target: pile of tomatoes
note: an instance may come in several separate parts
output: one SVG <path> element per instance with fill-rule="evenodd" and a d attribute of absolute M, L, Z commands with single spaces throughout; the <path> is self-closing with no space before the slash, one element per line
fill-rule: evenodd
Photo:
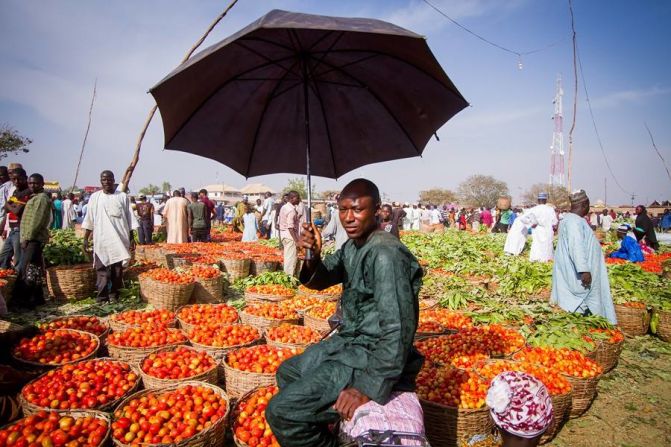
<path fill-rule="evenodd" d="M 197 278 L 204 279 L 212 279 L 221 276 L 221 271 L 217 268 L 211 266 L 205 265 L 194 265 L 189 270 L 191 275 Z"/>
<path fill-rule="evenodd" d="M 316 343 L 320 341 L 322 335 L 310 327 L 287 324 L 283 324 L 269 329 L 266 334 L 266 339 L 282 343 L 306 345 Z"/>
<path fill-rule="evenodd" d="M 48 365 L 60 365 L 79 360 L 86 357 L 94 352 L 98 346 L 98 342 L 95 336 L 89 333 L 63 329 L 57 329 L 53 330 L 48 330 L 31 338 L 24 338 L 14 347 L 12 352 L 15 357 L 21 360 Z"/>
<path fill-rule="evenodd" d="M 267 386 L 258 389 L 237 405 L 236 416 L 233 422 L 233 432 L 238 441 L 250 447 L 264 446 L 275 447 L 279 447 L 279 444 L 265 418 L 265 410 L 270 400 L 278 391 L 277 386 Z"/>
<path fill-rule="evenodd" d="M 225 398 L 210 387 L 190 385 L 186 385 L 171 391 L 159 391 L 146 393 L 128 401 L 122 408 L 118 408 L 114 413 L 114 420 L 112 424 L 112 432 L 113 438 L 127 444 L 174 444 L 188 439 L 220 422 L 226 416 L 227 402 Z"/>
<path fill-rule="evenodd" d="M 183 322 L 192 325 L 204 326 L 225 324 L 230 323 L 234 323 L 238 321 L 238 314 L 235 308 L 226 304 L 196 304 L 183 307 L 178 312 L 177 317 Z"/>
<path fill-rule="evenodd" d="M 172 311 L 161 309 L 155 310 L 130 310 L 115 314 L 110 317 L 113 322 L 117 322 L 128 326 L 137 327 L 148 325 L 151 326 L 158 326 L 163 327 L 174 326 L 175 320 L 175 315 Z"/>
<path fill-rule="evenodd" d="M 262 284 L 260 285 L 254 285 L 247 287 L 246 292 L 266 295 L 277 296 L 285 298 L 292 298 L 295 294 L 295 290 L 291 288 L 282 285 L 276 284 Z"/>
<path fill-rule="evenodd" d="M 293 348 L 280 348 L 267 345 L 259 345 L 250 347 L 238 349 L 227 354 L 225 360 L 227 365 L 237 370 L 262 374 L 274 374 L 277 370 L 282 362 L 289 358 L 301 353 L 303 349 Z"/>
<path fill-rule="evenodd" d="M 171 329 L 159 327 L 143 326 L 145 327 L 138 327 L 130 328 L 122 332 L 114 332 L 107 337 L 107 344 L 112 346 L 138 348 L 159 347 L 172 344 L 185 343 L 187 339 L 182 332 L 176 329 Z"/>
<path fill-rule="evenodd" d="M 336 302 L 325 302 L 320 304 L 315 305 L 306 310 L 306 314 L 314 318 L 322 320 L 326 320 L 332 316 L 336 312 L 337 304 Z"/>
<path fill-rule="evenodd" d="M 11 269 L 0 269 L 0 278 L 6 278 L 10 276 L 15 276 L 16 274 L 15 270 Z"/>
<path fill-rule="evenodd" d="M 623 332 L 618 329 L 601 329 L 593 328 L 589 330 L 589 333 L 596 337 L 604 338 L 608 343 L 615 344 L 623 342 L 625 337 Z"/>
<path fill-rule="evenodd" d="M 290 309 L 283 307 L 276 303 L 263 303 L 259 304 L 252 304 L 245 307 L 243 312 L 259 317 L 277 320 L 295 320 L 299 318 L 296 312 Z"/>
<path fill-rule="evenodd" d="M 43 331 L 47 330 L 64 329 L 73 329 L 91 333 L 97 336 L 101 336 L 107 329 L 107 327 L 100 318 L 93 316 L 85 316 L 68 316 L 59 318 L 49 321 L 43 322 L 38 325 L 39 329 Z"/>
<path fill-rule="evenodd" d="M 477 365 L 474 370 L 478 374 L 485 379 L 490 381 L 499 374 L 506 371 L 520 371 L 532 375 L 543 383 L 546 387 L 550 395 L 558 396 L 570 392 L 572 388 L 570 382 L 555 369 L 525 361 L 493 360 L 494 361 L 483 362 Z"/>
<path fill-rule="evenodd" d="M 298 295 L 291 299 L 287 299 L 280 302 L 279 305 L 284 308 L 289 309 L 293 311 L 301 312 L 312 306 L 322 303 L 324 301 L 319 298 L 313 296 L 305 295 Z"/>
<path fill-rule="evenodd" d="M 145 275 L 153 280 L 163 283 L 170 284 L 179 285 L 183 285 L 190 284 L 194 282 L 194 278 L 191 274 L 187 273 L 181 273 L 177 271 L 166 268 L 156 268 L 142 274 L 143 276 Z"/>
<path fill-rule="evenodd" d="M 432 334 L 439 334 L 445 332 L 446 330 L 441 324 L 434 321 L 428 321 L 419 321 L 417 329 L 417 333 Z"/>
<path fill-rule="evenodd" d="M 43 447 L 62 446 L 97 447 L 102 443 L 108 431 L 109 427 L 106 421 L 91 416 L 75 417 L 54 412 L 42 411 L 17 421 L 0 431 L 0 446 L 39 446 Z"/>
<path fill-rule="evenodd" d="M 337 284 L 321 290 L 317 290 L 309 288 L 301 284 L 298 288 L 298 292 L 302 294 L 311 295 L 334 295 L 341 294 L 343 289 L 341 284 Z"/>
<path fill-rule="evenodd" d="M 476 409 L 484 407 L 489 383 L 474 372 L 462 369 L 434 367 L 429 366 L 422 369 L 417 377 L 417 394 L 422 399 L 441 404 L 450 407 L 466 409 Z"/>
<path fill-rule="evenodd" d="M 599 376 L 603 371 L 599 364 L 577 351 L 566 348 L 536 347 L 528 347 L 514 355 L 514 359 L 542 365 L 553 369 L 563 374 L 578 378 L 593 378 Z"/>
<path fill-rule="evenodd" d="M 67 365 L 55 370 L 50 371 L 24 387 L 21 394 L 25 400 L 33 405 L 56 410 L 79 409 L 94 409 L 99 408 L 122 397 L 136 386 L 139 377 L 126 362 L 97 359 Z"/>
<path fill-rule="evenodd" d="M 173 349 L 150 354 L 142 361 L 141 366 L 142 371 L 148 375 L 160 379 L 175 380 L 184 379 L 202 374 L 215 368 L 217 364 L 214 358 L 205 352 L 198 351 L 183 346 L 179 346 Z"/>
<path fill-rule="evenodd" d="M 225 348 L 249 344 L 260 339 L 261 335 L 258 329 L 248 325 L 240 324 L 219 325 L 197 325 L 187 334 L 192 343 L 203 345 L 216 348 Z"/>
<path fill-rule="evenodd" d="M 432 322 L 437 323 L 447 329 L 461 329 L 472 326 L 472 319 L 468 316 L 458 312 L 450 311 L 446 309 L 431 309 L 420 311 L 419 320 L 420 323 L 427 322 Z"/>

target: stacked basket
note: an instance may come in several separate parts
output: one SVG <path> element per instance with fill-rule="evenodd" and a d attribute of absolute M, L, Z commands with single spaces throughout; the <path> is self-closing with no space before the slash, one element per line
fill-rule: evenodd
<path fill-rule="evenodd" d="M 58 411 L 58 418 L 69 416 L 75 419 L 75 420 L 83 418 L 94 418 L 104 421 L 107 428 L 99 443 L 94 446 L 99 447 L 108 446 L 111 430 L 111 417 L 106 413 L 98 411 L 86 410 L 87 411 L 79 410 L 75 411 Z M 21 431 L 15 431 L 20 435 L 13 442 L 17 445 L 35 445 L 35 443 L 28 443 L 27 436 L 22 434 Z M 23 422 L 25 418 L 16 420 L 0 428 L 0 429 L 13 431 L 11 427 L 12 427 Z M 43 438 L 47 440 L 40 445 L 54 445 L 51 441 L 50 435 Z M 76 440 L 74 445 L 80 445 Z M 58 419 L 55 424 L 58 428 Z M 37 437 L 33 433 L 32 438 Z"/>
<path fill-rule="evenodd" d="M 182 341 L 178 341 L 165 344 L 158 346 L 151 346 L 141 347 L 125 346 L 118 344 L 114 344 L 108 337 L 107 344 L 107 348 L 110 356 L 116 359 L 124 361 L 128 363 L 132 366 L 138 366 L 141 361 L 149 354 L 157 349 L 177 346 L 186 344 L 187 340 L 185 336 Z M 181 334 L 181 331 L 174 329 L 164 329 L 167 331 Z M 156 327 L 144 327 L 145 330 L 149 331 L 156 330 Z M 137 330 L 140 328 L 130 328 L 129 330 Z"/>
<path fill-rule="evenodd" d="M 96 289 L 96 276 L 95 272 L 90 264 L 80 264 L 78 265 L 49 267 L 46 272 L 48 289 L 50 296 L 57 300 L 79 300 L 87 298 L 93 295 Z"/>
<path fill-rule="evenodd" d="M 241 254 L 228 254 L 222 256 L 220 260 L 223 269 L 228 275 L 229 281 L 234 282 L 235 280 L 249 276 L 250 272 L 250 264 L 251 262 L 249 258 Z"/>
<path fill-rule="evenodd" d="M 218 384 L 218 376 L 216 360 L 210 356 L 212 362 L 212 366 L 202 373 L 182 379 L 171 379 L 155 377 L 146 372 L 143 368 L 144 361 L 154 354 L 158 354 L 162 352 L 169 352 L 176 351 L 180 353 L 187 351 L 195 352 L 198 350 L 185 346 L 172 346 L 161 348 L 154 351 L 144 358 L 139 364 L 139 369 L 145 389 L 161 389 L 171 387 L 187 381 L 199 381 L 208 383 L 214 385 Z"/>
<path fill-rule="evenodd" d="M 241 322 L 255 327 L 263 332 L 270 327 L 277 326 L 284 323 L 295 324 L 299 324 L 300 320 L 298 314 L 290 312 L 285 312 L 284 315 L 287 315 L 283 318 L 268 318 L 256 315 L 252 313 L 255 306 L 248 306 L 242 309 L 239 313 Z M 280 307 L 276 304 L 270 304 L 274 306 Z"/>
<path fill-rule="evenodd" d="M 632 307 L 632 305 L 617 304 L 614 306 L 617 319 L 617 324 L 624 333 L 629 336 L 640 336 L 645 335 L 648 331 L 650 323 L 650 314 L 646 306 L 642 306 Z"/>

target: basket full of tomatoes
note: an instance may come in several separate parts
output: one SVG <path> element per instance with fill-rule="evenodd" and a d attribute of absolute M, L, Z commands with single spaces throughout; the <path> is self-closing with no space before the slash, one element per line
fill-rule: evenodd
<path fill-rule="evenodd" d="M 197 328 L 215 325 L 229 324 L 238 322 L 239 318 L 237 310 L 233 307 L 227 304 L 219 303 L 221 304 L 194 304 L 181 307 L 177 312 L 177 319 L 182 329 L 187 333 Z"/>
<path fill-rule="evenodd" d="M 144 386 L 148 389 L 161 389 L 184 381 L 193 380 L 205 382 L 216 385 L 218 381 L 217 362 L 213 357 L 206 352 L 200 351 L 187 346 L 180 345 L 159 349 L 146 356 L 140 363 L 140 372 Z"/>
<path fill-rule="evenodd" d="M 156 349 L 170 346 L 183 345 L 187 343 L 187 338 L 180 330 L 160 327 L 156 326 L 143 326 L 128 329 L 121 332 L 112 332 L 108 337 L 106 342 L 109 353 L 111 357 L 128 362 L 135 367 L 149 354 Z"/>
<path fill-rule="evenodd" d="M 113 332 L 122 332 L 132 328 L 136 328 L 144 326 L 154 326 L 168 328 L 172 328 L 176 327 L 176 320 L 175 313 L 171 311 L 163 309 L 157 309 L 153 310 L 129 310 L 111 315 L 108 319 L 109 326 Z"/>
<path fill-rule="evenodd" d="M 84 315 L 69 315 L 67 316 L 59 316 L 47 318 L 37 323 L 38 329 L 43 332 L 47 330 L 62 329 L 73 329 L 91 333 L 103 340 L 108 333 L 110 329 L 109 323 L 102 319 L 96 316 Z"/>
<path fill-rule="evenodd" d="M 309 327 L 322 334 L 329 332 L 331 329 L 328 319 L 337 312 L 337 302 L 330 301 L 315 305 L 307 309 L 306 310 L 303 316 L 305 326 Z"/>
<path fill-rule="evenodd" d="M 113 414 L 112 429 L 112 440 L 116 446 L 123 447 L 134 445 L 153 446 L 202 447 L 224 445 L 227 418 L 229 411 L 229 398 L 221 388 L 208 383 L 196 381 L 188 381 L 159 390 L 145 390 L 137 392 L 122 401 Z"/>
<path fill-rule="evenodd" d="M 269 328 L 265 331 L 265 338 L 268 345 L 283 348 L 305 348 L 310 345 L 318 342 L 322 339 L 322 334 L 311 328 L 306 326 L 302 326 L 291 324 L 281 324 L 281 325 Z"/>
<path fill-rule="evenodd" d="M 159 309 L 165 309 L 173 311 L 189 302 L 191 298 L 195 285 L 195 279 L 190 273 L 184 272 L 179 272 L 165 268 L 159 268 L 148 271 L 139 276 L 145 280 L 140 283 L 141 291 L 146 298 L 148 303 Z M 145 290 L 141 290 L 144 285 Z"/>
<path fill-rule="evenodd" d="M 45 446 L 60 446 L 73 445 L 83 447 L 97 447 L 106 445 L 110 435 L 110 417 L 105 413 L 97 411 L 81 411 L 53 412 L 41 411 L 33 415 L 30 415 L 9 424 L 0 429 L 0 446 L 30 446 L 34 445 Z"/>
<path fill-rule="evenodd" d="M 199 264 L 200 265 L 193 265 L 189 271 L 194 277 L 196 282 L 194 288 L 192 296 L 192 300 L 198 303 L 219 303 L 223 301 L 224 297 L 224 276 L 220 269 L 212 266 Z"/>
<path fill-rule="evenodd" d="M 31 368 L 52 368 L 94 357 L 100 346 L 99 338 L 92 333 L 71 329 L 54 329 L 39 333 L 33 337 L 22 339 L 12 350 L 12 356 L 15 361 Z"/>
<path fill-rule="evenodd" d="M 235 443 L 238 447 L 249 447 L 261 445 L 272 447 L 279 447 L 279 444 L 270 427 L 265 417 L 265 410 L 270 400 L 279 391 L 275 385 L 258 387 L 245 394 L 239 401 L 233 410 L 231 419 L 232 423 L 233 438 Z"/>
<path fill-rule="evenodd" d="M 49 371 L 25 385 L 21 391 L 19 398 L 24 415 L 36 414 L 41 411 L 62 411 L 85 410 L 111 411 L 121 400 L 136 391 L 141 383 L 139 375 L 134 371 L 128 363 L 108 358 L 93 359 L 65 365 L 57 369 Z"/>
<path fill-rule="evenodd" d="M 244 293 L 246 303 L 249 304 L 271 302 L 281 302 L 285 300 L 293 298 L 295 294 L 295 289 L 279 284 L 261 284 L 259 285 L 254 285 L 247 287 Z"/>
<path fill-rule="evenodd" d="M 325 301 L 337 301 L 341 297 L 343 289 L 342 284 L 336 284 L 325 289 L 319 290 L 309 288 L 304 285 L 299 286 L 296 294 L 301 295 L 315 297 Z"/>
<path fill-rule="evenodd" d="M 301 321 L 299 315 L 293 310 L 282 306 L 277 303 L 265 303 L 261 304 L 253 304 L 245 306 L 239 313 L 241 322 L 255 327 L 262 331 L 270 327 L 279 325 L 283 323 L 297 324 Z"/>

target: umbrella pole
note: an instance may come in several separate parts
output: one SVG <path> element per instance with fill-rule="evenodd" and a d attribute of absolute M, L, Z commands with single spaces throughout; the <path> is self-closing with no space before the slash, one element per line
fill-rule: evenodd
<path fill-rule="evenodd" d="M 306 220 L 311 230 L 312 226 L 311 210 L 312 204 L 311 176 L 310 167 L 310 120 L 308 94 L 308 78 L 307 59 L 305 59 L 302 64 L 303 82 L 303 86 L 305 126 L 306 146 L 306 163 L 307 185 L 307 195 L 308 203 L 306 211 Z M 311 249 L 306 249 L 304 260 L 308 261 L 313 259 L 313 253 Z"/>

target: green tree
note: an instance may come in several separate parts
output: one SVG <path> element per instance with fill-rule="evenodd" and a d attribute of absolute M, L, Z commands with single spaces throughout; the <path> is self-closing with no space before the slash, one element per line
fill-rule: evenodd
<path fill-rule="evenodd" d="M 509 191 L 506 183 L 491 176 L 479 175 L 473 175 L 468 178 L 459 185 L 457 191 L 457 195 L 460 202 L 469 207 L 482 207 L 491 208 L 495 206 L 498 198 L 502 196 L 509 196 Z"/>
<path fill-rule="evenodd" d="M 0 127 L 0 159 L 5 158 L 11 154 L 25 153 L 29 152 L 28 146 L 32 143 L 31 139 L 23 136 L 10 126 L 6 124 L 2 124 Z"/>
<path fill-rule="evenodd" d="M 297 177 L 288 179 L 287 185 L 283 188 L 282 193 L 283 194 L 287 193 L 292 190 L 297 191 L 302 199 L 307 199 L 307 188 L 305 178 L 301 177 Z M 316 191 L 316 184 L 312 183 L 312 194 L 313 198 L 317 198 Z"/>
<path fill-rule="evenodd" d="M 422 203 L 428 203 L 436 205 L 439 205 L 456 201 L 456 194 L 452 191 L 447 189 L 441 188 L 433 188 L 426 190 L 420 191 L 419 196 L 419 201 Z"/>
<path fill-rule="evenodd" d="M 570 209 L 569 192 L 565 187 L 557 185 L 551 185 L 543 183 L 538 183 L 533 185 L 523 194 L 522 199 L 525 205 L 531 205 L 535 204 L 539 193 L 544 192 L 548 194 L 548 202 L 558 208 L 563 209 Z"/>
<path fill-rule="evenodd" d="M 171 183 L 167 181 L 164 181 L 162 184 L 161 188 L 161 192 L 166 193 L 171 193 L 172 190 Z"/>
<path fill-rule="evenodd" d="M 148 186 L 141 188 L 138 192 L 141 194 L 150 195 L 152 196 L 157 194 L 161 192 L 161 190 L 158 185 L 150 184 Z"/>

